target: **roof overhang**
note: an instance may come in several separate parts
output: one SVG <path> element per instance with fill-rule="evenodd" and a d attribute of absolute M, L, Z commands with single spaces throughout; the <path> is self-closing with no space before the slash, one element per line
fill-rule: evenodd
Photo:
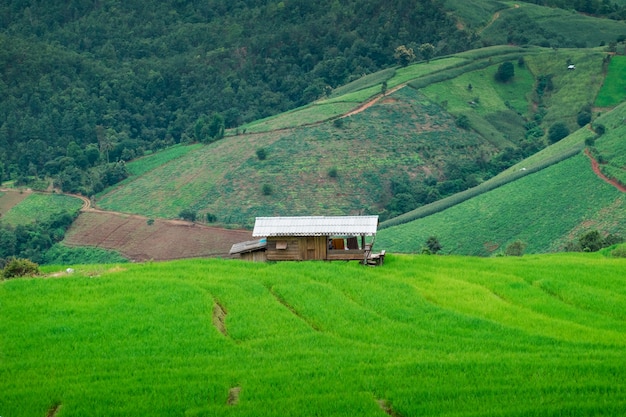
<path fill-rule="evenodd" d="M 372 236 L 376 234 L 378 223 L 378 215 L 372 216 L 312 216 L 290 217 L 257 217 L 252 235 L 254 237 L 297 236 L 337 236 L 341 235 L 350 236 Z"/>

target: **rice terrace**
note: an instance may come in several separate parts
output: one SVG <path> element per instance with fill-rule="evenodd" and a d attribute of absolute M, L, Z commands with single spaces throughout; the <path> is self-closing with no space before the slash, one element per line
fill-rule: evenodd
<path fill-rule="evenodd" d="M 9 0 L 0 9 L 0 417 L 168 416 L 473 417 L 626 417 L 626 0 L 513 2 L 495 0 L 278 2 L 178 1 L 29 2 Z"/>
<path fill-rule="evenodd" d="M 382 268 L 368 268 L 355 263 L 253 263 L 224 260 L 190 260 L 136 264 L 77 266 L 72 273 L 45 266 L 43 277 L 6 281 L 0 285 L 2 346 L 0 409 L 3 415 L 24 416 L 187 415 L 283 416 L 288 415 L 361 416 L 619 416 L 626 410 L 626 311 L 625 259 L 608 258 L 600 254 L 559 254 L 485 259 L 472 257 L 391 255 Z"/>

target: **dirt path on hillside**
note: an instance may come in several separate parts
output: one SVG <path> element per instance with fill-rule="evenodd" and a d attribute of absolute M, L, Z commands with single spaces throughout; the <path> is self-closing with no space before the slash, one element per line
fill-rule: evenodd
<path fill-rule="evenodd" d="M 599 164 L 591 154 L 587 148 L 584 153 L 589 157 L 591 162 L 592 168 L 595 174 L 603 180 L 608 183 L 612 185 L 616 188 L 622 192 L 626 192 L 626 187 L 617 181 L 609 178 L 601 172 Z"/>
<path fill-rule="evenodd" d="M 397 91 L 406 86 L 406 82 L 398 85 L 387 91 L 383 95 L 382 93 L 378 95 L 366 102 L 360 105 L 360 106 L 353 110 L 338 117 L 343 118 L 355 115 L 369 108 L 388 95 L 393 93 Z"/>
<path fill-rule="evenodd" d="M 502 12 L 498 11 L 492 16 L 492 18 L 488 24 L 476 32 L 479 35 L 485 30 L 491 26 L 500 18 Z M 516 4 L 512 7 L 517 8 L 521 7 L 517 4 Z"/>

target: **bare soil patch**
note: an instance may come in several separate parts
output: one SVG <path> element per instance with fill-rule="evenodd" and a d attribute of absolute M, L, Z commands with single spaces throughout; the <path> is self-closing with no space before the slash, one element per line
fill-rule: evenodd
<path fill-rule="evenodd" d="M 387 400 L 379 399 L 377 402 L 380 408 L 388 415 L 394 417 L 401 417 L 400 414 L 396 413 L 392 408 L 388 401 Z"/>
<path fill-rule="evenodd" d="M 225 325 L 225 320 L 227 313 L 225 309 L 220 304 L 216 302 L 213 307 L 212 322 L 216 329 L 225 336 L 228 336 L 227 331 Z"/>
<path fill-rule="evenodd" d="M 11 208 L 17 205 L 32 193 L 31 191 L 22 191 L 7 189 L 0 189 L 0 192 L 3 193 L 0 197 L 0 216 L 2 216 L 8 212 Z"/>
<path fill-rule="evenodd" d="M 227 401 L 227 405 L 234 406 L 235 404 L 236 406 L 239 401 L 240 391 L 241 393 L 241 387 L 237 386 L 235 387 L 230 388 L 228 395 Z"/>
<path fill-rule="evenodd" d="M 177 220 L 155 219 L 153 224 L 148 225 L 148 219 L 142 216 L 100 211 L 91 209 L 80 214 L 66 234 L 64 244 L 71 246 L 88 246 L 117 251 L 133 261 L 166 260 L 201 257 L 229 257 L 229 250 L 234 243 L 253 239 L 250 231 L 218 228 Z"/>
<path fill-rule="evenodd" d="M 48 411 L 46 415 L 46 417 L 56 417 L 62 405 L 60 403 L 52 406 Z"/>

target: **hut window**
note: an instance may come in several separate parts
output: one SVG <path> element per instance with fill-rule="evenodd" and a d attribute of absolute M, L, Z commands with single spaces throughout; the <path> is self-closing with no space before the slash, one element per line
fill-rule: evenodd
<path fill-rule="evenodd" d="M 287 241 L 277 241 L 276 244 L 276 249 L 279 250 L 286 250 L 287 248 Z"/>

